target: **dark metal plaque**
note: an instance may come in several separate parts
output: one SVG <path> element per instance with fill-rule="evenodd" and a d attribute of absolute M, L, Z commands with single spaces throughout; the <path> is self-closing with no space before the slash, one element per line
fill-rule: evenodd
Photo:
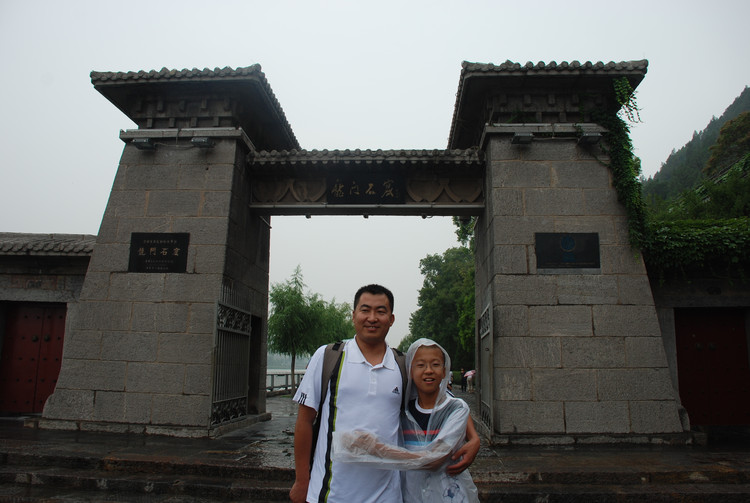
<path fill-rule="evenodd" d="M 152 273 L 186 273 L 189 239 L 189 233 L 131 233 L 129 272 Z"/>
<path fill-rule="evenodd" d="M 388 173 L 350 173 L 345 174 L 327 176 L 327 203 L 332 204 L 403 204 L 405 199 L 405 182 L 404 177 Z"/>
<path fill-rule="evenodd" d="M 535 233 L 535 248 L 537 260 L 537 269 L 563 269 L 578 268 L 585 269 L 600 268 L 599 233 Z"/>

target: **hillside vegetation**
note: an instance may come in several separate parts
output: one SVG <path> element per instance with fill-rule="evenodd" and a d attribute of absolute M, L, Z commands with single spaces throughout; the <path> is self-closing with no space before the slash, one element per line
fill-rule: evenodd
<path fill-rule="evenodd" d="M 643 182 L 643 198 L 647 211 L 647 230 L 642 248 L 649 272 L 660 278 L 706 276 L 723 278 L 732 282 L 736 280 L 747 281 L 750 268 L 750 91 L 747 87 L 718 120 L 714 117 L 705 130 L 694 134 L 693 139 L 678 151 L 674 151 L 653 178 Z"/>
<path fill-rule="evenodd" d="M 716 143 L 724 125 L 744 112 L 750 111 L 750 88 L 746 87 L 741 93 L 719 118 L 714 117 L 703 131 L 695 132 L 692 139 L 685 145 L 678 150 L 673 150 L 671 154 L 654 176 L 643 181 L 643 198 L 649 207 L 661 207 L 665 201 L 675 198 L 687 190 L 696 188 L 706 177 L 704 170 L 712 154 L 711 149 Z"/>

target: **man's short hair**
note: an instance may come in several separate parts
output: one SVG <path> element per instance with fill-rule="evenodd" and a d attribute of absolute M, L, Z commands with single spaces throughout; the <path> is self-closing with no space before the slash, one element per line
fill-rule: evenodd
<path fill-rule="evenodd" d="M 394 309 L 394 297 L 391 291 L 382 285 L 374 284 L 362 286 L 356 293 L 354 299 L 353 309 L 356 310 L 360 298 L 363 293 L 368 293 L 372 295 L 378 295 L 385 294 L 390 304 L 391 313 Z"/>

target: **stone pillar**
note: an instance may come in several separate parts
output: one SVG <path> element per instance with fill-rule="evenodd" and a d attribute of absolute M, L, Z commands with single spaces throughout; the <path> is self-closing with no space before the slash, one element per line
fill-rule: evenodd
<path fill-rule="evenodd" d="M 494 441 L 554 443 L 629 441 L 650 441 L 653 435 L 666 436 L 683 431 L 646 270 L 640 256 L 628 243 L 628 224 L 625 209 L 618 201 L 605 151 L 598 145 L 582 146 L 574 132 L 578 126 L 555 124 L 556 135 L 543 135 L 554 126 L 511 125 L 486 128 L 488 205 L 477 226 L 477 312 L 490 305 L 492 320 L 491 368 L 479 370 L 490 379 Z M 593 233 L 599 237 L 600 268 L 543 269 L 537 265 L 537 233 Z M 538 138 L 526 144 L 513 144 L 513 138 L 531 134 Z"/>
<path fill-rule="evenodd" d="M 264 416 L 270 224 L 267 219 L 249 213 L 250 187 L 245 159 L 257 146 L 275 148 L 297 147 L 296 141 L 258 66 L 244 69 L 118 74 L 91 74 L 96 88 L 137 123 L 140 129 L 121 132 L 125 147 L 90 262 L 79 302 L 70 306 L 67 322 L 62 367 L 55 392 L 48 400 L 38 425 L 49 428 L 144 432 L 182 436 L 208 436 Z M 166 272 L 134 269 L 130 258 L 135 245 L 133 233 L 188 234 L 186 269 Z M 239 387 L 244 396 L 224 400 L 227 391 L 219 381 L 226 368 L 240 365 L 246 373 Z M 233 359 L 222 353 L 221 332 L 249 335 L 245 356 Z M 256 132 L 251 140 L 245 131 Z"/>

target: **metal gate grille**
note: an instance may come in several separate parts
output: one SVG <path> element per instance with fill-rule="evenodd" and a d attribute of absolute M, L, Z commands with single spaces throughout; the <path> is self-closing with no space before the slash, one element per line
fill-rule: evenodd
<path fill-rule="evenodd" d="M 217 303 L 216 333 L 214 351 L 213 395 L 212 402 L 211 425 L 215 426 L 241 418 L 248 415 L 248 404 L 250 357 L 251 314 L 231 303 L 231 296 L 225 291 L 222 300 Z"/>
<path fill-rule="evenodd" d="M 494 416 L 492 408 L 494 380 L 493 357 L 493 336 L 491 311 L 491 306 L 487 306 L 484 310 L 478 321 L 478 329 L 480 344 L 480 349 L 479 362 L 481 375 L 480 390 L 480 417 L 481 421 L 488 431 L 490 438 L 494 431 Z"/>

